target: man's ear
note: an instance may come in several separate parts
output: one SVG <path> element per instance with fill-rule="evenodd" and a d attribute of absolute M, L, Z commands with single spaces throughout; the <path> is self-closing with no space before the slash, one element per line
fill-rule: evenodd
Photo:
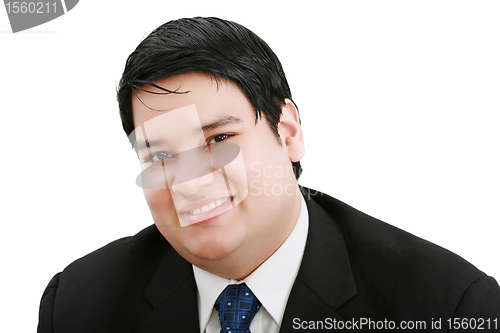
<path fill-rule="evenodd" d="M 278 126 L 278 130 L 283 146 L 287 151 L 291 161 L 293 162 L 297 162 L 301 160 L 305 152 L 304 139 L 300 123 L 298 111 L 294 103 L 289 99 L 285 99 L 285 103 L 282 108 L 282 114 Z"/>

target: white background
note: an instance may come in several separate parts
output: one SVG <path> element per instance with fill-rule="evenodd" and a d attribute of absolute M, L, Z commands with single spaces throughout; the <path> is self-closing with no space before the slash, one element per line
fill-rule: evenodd
<path fill-rule="evenodd" d="M 152 221 L 140 188 L 133 183 L 140 167 L 121 127 L 114 93 L 127 56 L 150 31 L 168 20 L 189 16 L 216 16 L 242 23 L 267 41 L 280 58 L 301 113 L 307 148 L 301 184 L 323 191 L 369 214 L 445 247 L 457 253 L 490 275 L 500 278 L 498 228 L 500 220 L 500 119 L 500 3 L 496 1 L 341 1 L 329 2 L 303 1 L 294 6 L 288 1 L 111 1 L 82 0 L 71 12 L 55 20 L 22 33 L 12 34 L 5 10 L 0 10 L 1 177 L 1 307 L 0 332 L 32 332 L 36 329 L 39 300 L 51 277 L 75 259 L 117 238 L 134 234 Z"/>

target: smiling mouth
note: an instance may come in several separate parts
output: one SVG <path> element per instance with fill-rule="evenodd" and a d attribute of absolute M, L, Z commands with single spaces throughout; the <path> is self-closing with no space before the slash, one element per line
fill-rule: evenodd
<path fill-rule="evenodd" d="M 233 208 L 235 204 L 234 202 L 235 196 L 228 196 L 228 197 L 216 200 L 202 206 L 179 214 L 180 222 L 181 227 L 187 226 L 195 224 L 205 224 L 209 222 L 214 218 L 220 215 Z"/>
<path fill-rule="evenodd" d="M 202 214 L 212 210 L 220 206 L 226 202 L 227 201 L 232 199 L 229 197 L 227 197 L 223 199 L 219 199 L 203 206 L 187 212 L 187 214 L 196 215 Z"/>

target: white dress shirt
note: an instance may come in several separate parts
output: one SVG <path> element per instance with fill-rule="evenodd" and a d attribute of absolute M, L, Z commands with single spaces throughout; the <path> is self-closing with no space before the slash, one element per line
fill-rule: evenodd
<path fill-rule="evenodd" d="M 262 305 L 252 321 L 250 328 L 252 333 L 278 333 L 280 328 L 287 301 L 301 263 L 308 231 L 308 213 L 304 198 L 301 196 L 301 209 L 298 220 L 289 236 L 278 250 L 245 279 L 241 281 L 219 277 L 193 265 L 193 269 L 198 289 L 198 304 L 200 328 L 200 333 L 219 333 L 221 328 L 217 310 L 213 307 L 217 298 L 227 285 L 232 284 L 245 283 L 259 300 Z"/>

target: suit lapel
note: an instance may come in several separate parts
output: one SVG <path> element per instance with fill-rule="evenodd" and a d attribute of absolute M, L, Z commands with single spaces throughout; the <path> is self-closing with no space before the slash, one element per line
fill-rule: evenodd
<path fill-rule="evenodd" d="M 145 296 L 154 310 L 136 328 L 135 332 L 140 333 L 161 332 L 199 332 L 199 326 L 197 292 L 196 283 L 192 269 L 192 265 L 185 260 L 174 250 L 170 249 L 154 274 L 145 290 Z"/>
<path fill-rule="evenodd" d="M 309 228 L 305 250 L 300 268 L 289 297 L 283 318 L 280 332 L 291 332 L 297 329 L 298 322 L 323 321 L 328 318 L 339 320 L 343 320 L 336 311 L 339 307 L 357 294 L 356 287 L 352 273 L 345 243 L 343 236 L 337 225 L 327 213 L 311 198 L 305 197 L 309 215 Z"/>

